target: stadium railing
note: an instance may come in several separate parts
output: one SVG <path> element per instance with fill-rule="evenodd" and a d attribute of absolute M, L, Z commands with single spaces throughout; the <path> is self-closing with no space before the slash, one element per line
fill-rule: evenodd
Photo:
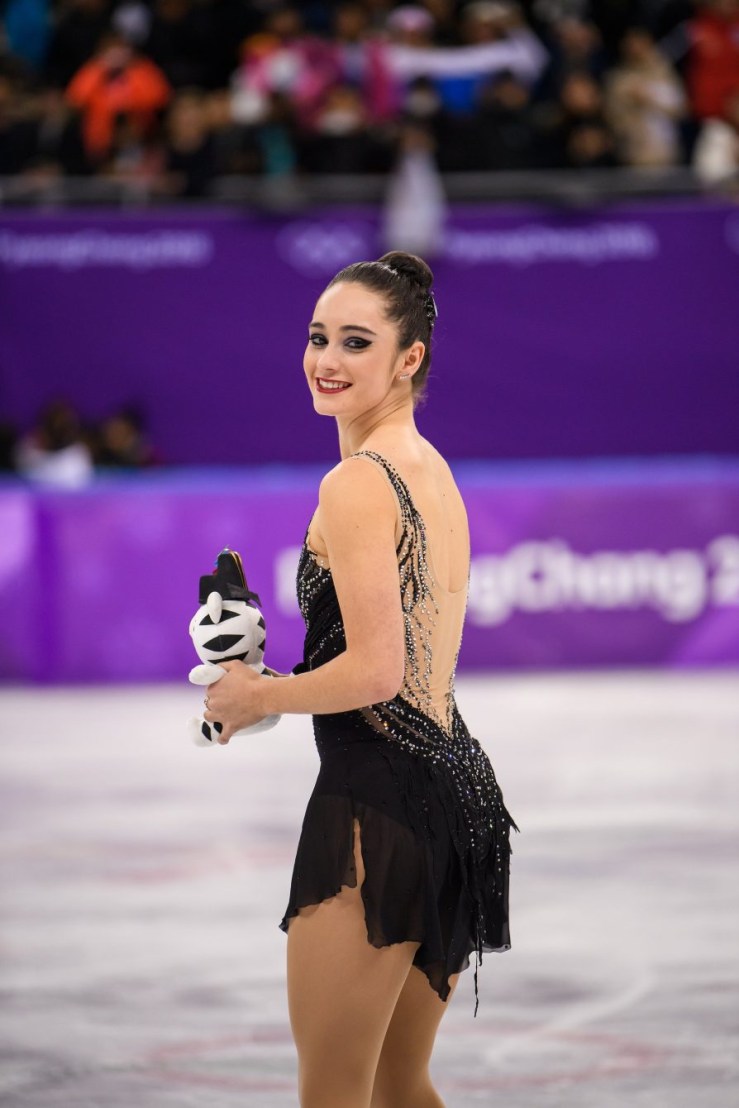
<path fill-rule="evenodd" d="M 385 175 L 336 175 L 282 177 L 230 176 L 214 178 L 205 197 L 185 200 L 162 195 L 160 189 L 144 183 L 93 177 L 45 179 L 18 176 L 0 177 L 0 207 L 101 205 L 124 206 L 175 204 L 221 204 L 246 205 L 267 210 L 298 210 L 304 206 L 382 202 L 391 178 Z M 547 201 L 573 204 L 643 197 L 695 196 L 737 187 L 737 177 L 710 190 L 690 166 L 651 170 L 627 168 L 581 170 L 558 169 L 529 171 L 443 174 L 441 178 L 447 198 L 455 202 Z"/>

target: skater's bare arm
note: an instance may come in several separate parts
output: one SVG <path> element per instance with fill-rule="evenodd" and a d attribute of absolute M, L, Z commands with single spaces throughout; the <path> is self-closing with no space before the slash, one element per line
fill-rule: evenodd
<path fill-rule="evenodd" d="M 395 545 L 396 507 L 391 489 L 382 474 L 373 467 L 349 459 L 327 475 L 321 486 L 320 503 L 321 533 L 326 547 L 345 632 L 346 648 L 338 657 L 312 671 L 294 676 L 290 681 L 275 681 L 259 676 L 241 663 L 224 663 L 227 676 L 209 688 L 209 710 L 204 717 L 224 723 L 223 738 L 267 715 L 293 713 L 321 714 L 346 711 L 394 697 L 402 684 L 405 663 L 404 628 Z"/>

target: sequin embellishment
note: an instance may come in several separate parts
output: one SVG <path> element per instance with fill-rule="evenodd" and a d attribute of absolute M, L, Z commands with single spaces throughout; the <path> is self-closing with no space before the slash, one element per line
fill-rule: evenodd
<path fill-rule="evenodd" d="M 461 718 L 454 697 L 454 667 L 448 683 L 446 720 L 434 710 L 429 689 L 432 664 L 432 635 L 438 613 L 425 526 L 401 477 L 387 459 L 373 451 L 362 451 L 352 457 L 365 457 L 384 469 L 400 505 L 401 533 L 397 554 L 405 633 L 406 665 L 402 688 L 394 699 L 349 712 L 313 717 L 319 755 L 335 745 L 337 733 L 346 737 L 346 741 L 377 740 L 379 736 L 426 765 L 431 784 L 444 796 L 448 827 L 474 911 L 470 926 L 471 942 L 479 964 L 484 950 L 508 950 L 507 898 L 511 827 L 518 829 L 507 810 L 490 761 Z M 324 664 L 345 650 L 345 636 L 330 568 L 321 566 L 307 544 L 307 530 L 298 567 L 298 601 L 306 626 L 304 669 L 311 669 Z M 491 919 L 491 903 L 500 907 Z M 414 829 L 423 837 L 425 829 L 421 824 Z"/>

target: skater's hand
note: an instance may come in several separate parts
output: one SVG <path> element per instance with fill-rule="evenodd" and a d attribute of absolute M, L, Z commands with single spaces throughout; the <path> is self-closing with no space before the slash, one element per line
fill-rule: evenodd
<path fill-rule="evenodd" d="M 210 723 L 218 722 L 222 724 L 223 729 L 217 740 L 219 744 L 227 744 L 233 734 L 237 731 L 255 724 L 267 714 L 260 706 L 263 678 L 247 665 L 240 661 L 218 663 L 221 669 L 226 670 L 226 675 L 208 687 L 206 709 L 203 717 Z"/>

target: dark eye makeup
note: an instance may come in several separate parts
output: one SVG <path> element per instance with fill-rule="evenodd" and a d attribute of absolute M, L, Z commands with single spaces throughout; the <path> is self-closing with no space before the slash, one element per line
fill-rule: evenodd
<path fill-rule="evenodd" d="M 364 349 L 370 345 L 370 341 L 358 336 L 351 336 L 344 339 L 344 345 L 350 350 L 355 351 L 359 351 Z M 309 343 L 316 347 L 321 347 L 326 345 L 328 340 L 324 334 L 317 332 L 309 334 Z"/>

